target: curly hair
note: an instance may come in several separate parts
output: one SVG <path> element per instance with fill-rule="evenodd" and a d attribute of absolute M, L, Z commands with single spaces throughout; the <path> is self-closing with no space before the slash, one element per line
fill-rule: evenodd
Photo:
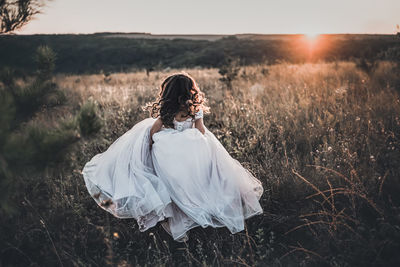
<path fill-rule="evenodd" d="M 159 95 L 156 101 L 146 107 L 150 112 L 151 116 L 154 118 L 160 117 L 165 127 L 174 128 L 173 120 L 177 113 L 181 111 L 186 111 L 188 116 L 194 117 L 196 112 L 198 112 L 201 108 L 205 113 L 209 111 L 209 107 L 205 106 L 206 99 L 203 92 L 201 92 L 193 78 L 187 73 L 182 72 L 171 75 L 164 80 L 161 85 Z"/>

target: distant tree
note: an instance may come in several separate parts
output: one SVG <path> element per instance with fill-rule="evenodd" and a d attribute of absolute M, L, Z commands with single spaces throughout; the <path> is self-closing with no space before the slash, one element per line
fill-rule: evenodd
<path fill-rule="evenodd" d="M 390 47 L 385 50 L 381 51 L 377 56 L 378 59 L 382 60 L 386 60 L 394 62 L 397 64 L 398 69 L 400 69 L 400 25 L 396 25 L 397 33 L 396 35 L 397 37 L 396 45 Z"/>
<path fill-rule="evenodd" d="M 239 59 L 229 56 L 228 55 L 225 59 L 224 63 L 219 66 L 219 71 L 218 71 L 221 76 L 220 81 L 221 81 L 225 84 L 228 89 L 232 89 L 232 83 L 237 77 L 239 73 L 240 69 Z"/>
<path fill-rule="evenodd" d="M 33 17 L 39 13 L 43 4 L 43 0 L 0 0 L 0 34 L 9 33 L 21 28 L 29 22 Z"/>
<path fill-rule="evenodd" d="M 397 35 L 396 33 L 397 37 L 399 37 L 400 39 L 400 27 L 397 23 L 396 27 L 397 31 Z"/>
<path fill-rule="evenodd" d="M 366 74 L 371 75 L 373 71 L 376 66 L 376 64 L 374 60 L 371 60 L 366 57 L 361 57 L 363 58 L 356 59 L 355 62 L 357 67 L 361 70 L 365 72 Z"/>
<path fill-rule="evenodd" d="M 146 67 L 146 74 L 148 78 L 150 76 L 150 72 L 154 71 L 154 68 L 152 67 Z"/>

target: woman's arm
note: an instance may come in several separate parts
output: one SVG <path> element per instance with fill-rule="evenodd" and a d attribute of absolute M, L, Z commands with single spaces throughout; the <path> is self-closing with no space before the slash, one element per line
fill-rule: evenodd
<path fill-rule="evenodd" d="M 203 134 L 205 134 L 205 127 L 203 122 L 203 118 L 200 118 L 196 120 L 195 123 L 195 128 L 196 128 Z"/>
<path fill-rule="evenodd" d="M 163 124 L 161 120 L 161 118 L 158 118 L 154 123 L 150 130 L 150 139 L 149 141 L 150 145 L 150 149 L 151 149 L 153 142 L 152 137 L 153 135 L 161 130 Z"/>
<path fill-rule="evenodd" d="M 195 128 L 196 128 L 203 134 L 205 134 L 205 128 L 203 120 L 203 110 L 199 110 L 195 115 Z"/>

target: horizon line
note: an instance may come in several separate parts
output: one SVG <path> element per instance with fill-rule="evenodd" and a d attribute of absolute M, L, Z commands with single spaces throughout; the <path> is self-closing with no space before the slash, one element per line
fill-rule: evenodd
<path fill-rule="evenodd" d="M 250 32 L 238 33 L 162 33 L 140 32 L 133 32 L 111 31 L 89 32 L 69 32 L 39 33 L 41 32 L 33 33 L 18 33 L 18 31 L 14 31 L 16 32 L 3 34 L 4 35 L 83 35 L 106 34 L 137 34 L 159 36 L 171 35 L 180 36 L 178 35 L 185 36 L 191 35 L 194 36 L 219 36 L 223 35 L 227 36 L 244 35 L 307 35 L 311 34 L 318 35 L 395 35 L 400 33 L 400 32 L 386 33 L 378 33 L 380 32 L 375 33 L 363 32 L 365 33 L 360 32 L 354 33 L 350 32 L 346 33 L 341 32 L 335 33 L 254 33 Z"/>

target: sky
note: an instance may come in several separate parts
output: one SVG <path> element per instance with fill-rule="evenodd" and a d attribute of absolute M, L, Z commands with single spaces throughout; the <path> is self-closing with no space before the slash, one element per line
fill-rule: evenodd
<path fill-rule="evenodd" d="M 53 0 L 47 3 L 42 13 L 17 33 L 22 34 L 51 33 L 83 33 L 106 32 L 143 32 L 155 34 L 237 34 L 244 33 L 285 34 L 302 33 L 306 34 L 329 33 L 369 33 L 392 34 L 396 32 L 396 25 L 400 23 L 400 0 L 196 0 L 62 0 Z"/>

